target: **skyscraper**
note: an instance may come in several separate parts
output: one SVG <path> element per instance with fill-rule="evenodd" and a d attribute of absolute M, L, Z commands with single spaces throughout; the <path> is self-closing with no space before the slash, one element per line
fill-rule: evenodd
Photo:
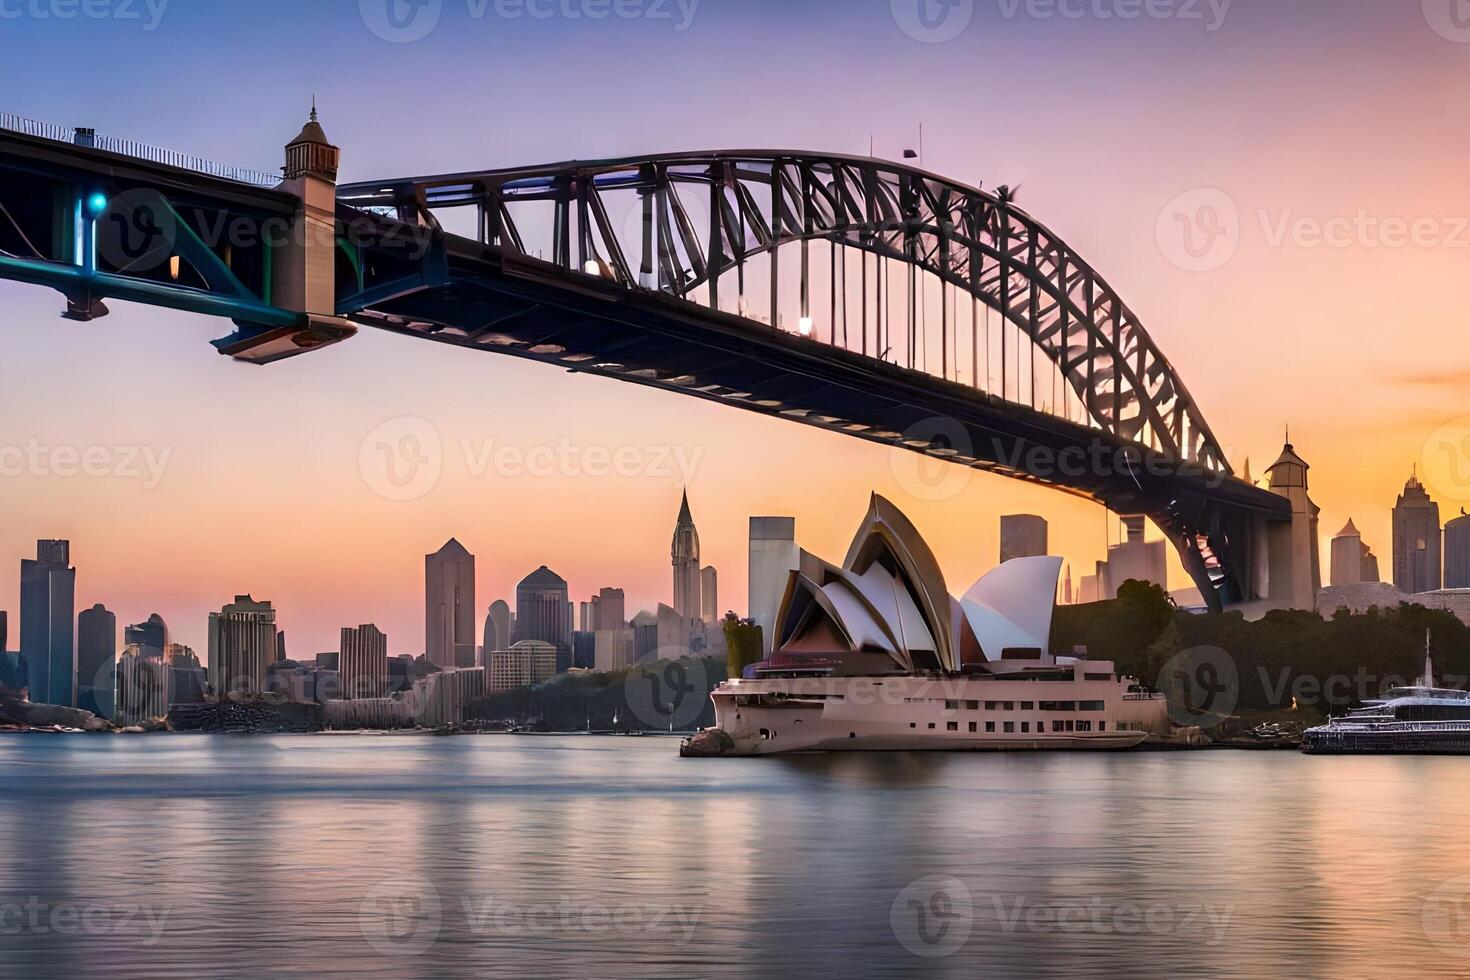
<path fill-rule="evenodd" d="M 700 545 L 698 533 L 691 515 L 686 491 L 683 497 L 671 545 L 671 552 L 673 568 L 673 609 L 688 622 L 697 619 L 701 616 L 700 585 Z"/>
<path fill-rule="evenodd" d="M 568 585 L 564 579 L 543 565 L 520 582 L 516 590 L 516 623 L 514 641 L 536 640 L 551 643 L 568 655 L 570 650 L 566 616 Z"/>
<path fill-rule="evenodd" d="M 475 617 L 477 609 L 475 598 L 475 558 L 455 539 L 450 539 L 440 551 L 425 557 L 426 611 L 426 638 L 425 655 L 430 662 L 442 668 L 473 668 L 475 664 Z"/>
<path fill-rule="evenodd" d="M 124 646 L 137 644 L 141 655 L 155 659 L 162 659 L 169 644 L 167 625 L 159 614 L 154 613 L 145 622 L 127 626 L 124 631 Z"/>
<path fill-rule="evenodd" d="M 718 623 L 721 618 L 718 595 L 718 572 L 713 566 L 705 566 L 700 573 L 700 617 L 706 625 L 712 625 Z"/>
<path fill-rule="evenodd" d="M 76 660 L 75 643 L 75 570 L 69 564 L 69 542 L 64 540 L 42 540 L 37 542 L 37 559 L 21 562 L 20 651 L 28 662 L 30 698 L 33 702 L 75 707 Z"/>
<path fill-rule="evenodd" d="M 596 618 L 594 622 L 594 630 L 614 630 L 626 628 L 626 600 L 624 590 L 615 588 L 602 588 L 595 600 Z"/>
<path fill-rule="evenodd" d="M 253 694 L 264 692 L 268 664 L 273 661 L 277 643 L 275 611 L 269 601 L 256 602 L 250 595 L 239 595 L 219 612 L 210 614 L 208 624 L 208 677 L 210 685 L 218 695 L 234 692 Z"/>
<path fill-rule="evenodd" d="M 344 698 L 351 699 L 381 698 L 387 696 L 387 636 L 373 624 L 364 624 L 354 628 L 345 627 L 341 629 L 338 661 L 339 687 Z"/>
<path fill-rule="evenodd" d="M 1007 515 L 1000 518 L 1000 562 L 1004 563 L 1016 558 L 1045 556 L 1048 552 L 1048 524 L 1044 518 L 1033 515 Z"/>
<path fill-rule="evenodd" d="M 77 707 L 103 718 L 112 718 L 114 711 L 117 662 L 117 635 L 116 616 L 100 604 L 79 613 L 77 636 Z"/>
<path fill-rule="evenodd" d="M 1444 530 L 1444 544 L 1445 562 L 1443 587 L 1447 589 L 1470 589 L 1470 516 L 1466 516 L 1462 508 L 1461 515 L 1446 524 Z"/>
<path fill-rule="evenodd" d="M 138 645 L 129 645 L 118 659 L 116 701 L 113 719 L 119 725 L 133 725 L 167 716 L 171 702 L 170 669 L 161 657 L 156 658 L 144 656 Z"/>
<path fill-rule="evenodd" d="M 485 625 L 484 650 L 487 655 L 497 650 L 508 649 L 513 641 L 512 630 L 512 614 L 509 604 L 502 600 L 497 600 L 490 606 Z"/>
<path fill-rule="evenodd" d="M 1154 583 L 1167 591 L 1167 565 L 1166 544 L 1162 541 L 1148 542 L 1145 537 L 1146 519 L 1143 515 L 1124 515 L 1122 519 L 1126 538 L 1120 543 L 1110 547 L 1107 561 L 1099 564 L 1104 599 L 1116 598 L 1119 588 L 1129 580 Z"/>
<path fill-rule="evenodd" d="M 1394 583 L 1403 593 L 1414 594 L 1440 590 L 1441 586 L 1441 531 L 1438 505 L 1432 501 L 1415 473 L 1408 481 L 1393 510 L 1393 555 Z"/>
<path fill-rule="evenodd" d="M 800 553 L 795 541 L 795 517 L 751 517 L 749 525 L 748 568 L 748 594 L 749 618 L 762 628 L 762 656 L 770 654 L 776 611 L 786 587 L 789 573 L 799 567 Z"/>

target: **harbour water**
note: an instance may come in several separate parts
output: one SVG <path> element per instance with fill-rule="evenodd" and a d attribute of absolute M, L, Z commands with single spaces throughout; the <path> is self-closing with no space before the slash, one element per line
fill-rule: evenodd
<path fill-rule="evenodd" d="M 1279 752 L 811 755 L 764 759 L 680 760 L 670 738 L 289 736 L 0 736 L 0 977 L 103 976 L 609 977 L 1020 976 L 1076 977 L 1463 976 L 1470 972 L 1470 784 L 1464 759 L 1424 757 L 1317 758 Z"/>

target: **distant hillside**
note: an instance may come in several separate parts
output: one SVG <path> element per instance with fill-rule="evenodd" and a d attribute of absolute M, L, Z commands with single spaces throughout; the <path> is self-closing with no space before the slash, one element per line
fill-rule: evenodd
<path fill-rule="evenodd" d="M 546 683 L 486 697 L 471 704 L 468 719 L 509 724 L 536 731 L 668 731 L 690 731 L 715 724 L 709 691 L 728 676 L 724 656 L 651 662 L 620 672 L 563 675 Z"/>

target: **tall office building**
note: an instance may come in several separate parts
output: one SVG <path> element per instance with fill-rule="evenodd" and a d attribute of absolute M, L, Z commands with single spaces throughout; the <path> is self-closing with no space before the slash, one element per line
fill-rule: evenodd
<path fill-rule="evenodd" d="M 1441 589 L 1441 531 L 1438 505 L 1432 501 L 1415 473 L 1408 481 L 1393 510 L 1393 551 L 1394 583 L 1402 593 L 1413 594 L 1435 591 Z"/>
<path fill-rule="evenodd" d="M 605 630 L 619 630 L 626 627 L 626 599 L 624 590 L 615 588 L 602 588 L 594 600 L 596 615 L 592 631 Z"/>
<path fill-rule="evenodd" d="M 641 662 L 647 659 L 652 659 L 659 647 L 659 617 L 645 610 L 635 615 L 631 622 L 631 628 L 634 635 L 634 662 Z M 661 611 L 669 607 L 660 605 Z"/>
<path fill-rule="evenodd" d="M 762 628 L 762 656 L 770 654 L 776 612 L 786 587 L 789 574 L 800 566 L 800 552 L 795 541 L 795 517 L 751 517 L 749 525 L 748 568 L 748 594 L 749 618 Z"/>
<path fill-rule="evenodd" d="M 718 594 L 718 572 L 713 566 L 705 566 L 700 573 L 700 617 L 707 626 L 719 623 L 721 619 Z"/>
<path fill-rule="evenodd" d="M 1378 582 L 1377 558 L 1363 541 L 1361 534 L 1350 518 L 1343 529 L 1332 539 L 1330 549 L 1330 581 L 1333 586 Z"/>
<path fill-rule="evenodd" d="M 1048 524 L 1044 518 L 1033 515 L 1007 515 L 1000 518 L 1000 564 L 1016 558 L 1041 557 L 1048 554 Z"/>
<path fill-rule="evenodd" d="M 215 693 L 222 696 L 231 692 L 257 694 L 264 691 L 268 664 L 273 663 L 277 644 L 276 613 L 270 601 L 257 602 L 249 595 L 239 595 L 219 612 L 210 614 L 208 622 L 208 680 Z"/>
<path fill-rule="evenodd" d="M 426 632 L 425 655 L 430 662 L 442 668 L 473 668 L 475 664 L 475 619 L 477 608 L 475 597 L 475 558 L 455 539 L 451 539 L 443 548 L 425 558 L 425 599 Z"/>
<path fill-rule="evenodd" d="M 536 640 L 553 644 L 569 656 L 570 648 L 567 624 L 568 585 L 564 579 L 543 565 L 520 582 L 516 590 L 516 610 L 515 641 Z"/>
<path fill-rule="evenodd" d="M 125 627 L 123 640 L 124 646 L 137 645 L 143 656 L 155 659 L 162 659 L 169 644 L 168 629 L 166 623 L 159 614 L 154 613 L 145 622 Z"/>
<path fill-rule="evenodd" d="M 117 633 L 116 616 L 100 604 L 79 613 L 77 635 L 77 707 L 103 718 L 110 718 L 114 715 L 117 663 Z"/>
<path fill-rule="evenodd" d="M 30 698 L 33 702 L 75 707 L 76 660 L 75 643 L 75 569 L 70 566 L 68 540 L 42 540 L 37 542 L 36 560 L 21 560 L 20 651 L 28 662 Z"/>
<path fill-rule="evenodd" d="M 113 721 L 121 726 L 134 725 L 165 717 L 168 713 L 171 701 L 170 682 L 170 670 L 162 657 L 149 657 L 136 645 L 129 645 L 118 660 L 116 699 Z"/>
<path fill-rule="evenodd" d="M 387 696 L 387 636 L 373 624 L 364 624 L 355 628 L 343 627 L 340 632 L 340 641 L 338 659 L 339 689 L 345 699 L 381 698 Z"/>
<path fill-rule="evenodd" d="M 508 648 L 513 641 L 512 628 L 512 616 L 509 604 L 502 600 L 497 600 L 491 605 L 486 619 L 484 641 L 484 651 L 486 655 L 494 651 Z"/>
<path fill-rule="evenodd" d="M 700 545 L 698 533 L 691 515 L 687 495 L 685 491 L 672 540 L 671 551 L 673 570 L 673 609 L 686 620 L 691 621 L 701 617 L 700 589 Z"/>
<path fill-rule="evenodd" d="M 1167 591 L 1167 560 L 1166 543 L 1162 541 L 1148 542 L 1145 537 L 1146 519 L 1143 515 L 1124 515 L 1122 519 L 1125 535 L 1123 542 L 1109 548 L 1108 559 L 1099 565 L 1102 590 L 1106 599 L 1116 598 L 1119 588 L 1129 580 L 1154 583 Z"/>
<path fill-rule="evenodd" d="M 1470 589 L 1470 516 L 1466 516 L 1462 508 L 1461 516 L 1449 521 L 1444 528 L 1444 579 L 1443 588 L 1448 589 Z"/>
<path fill-rule="evenodd" d="M 195 704 L 203 702 L 207 680 L 206 674 L 194 650 L 189 646 L 177 643 L 170 643 L 165 650 L 165 661 L 169 667 L 169 695 L 171 704 Z"/>
<path fill-rule="evenodd" d="M 507 650 L 495 651 L 487 654 L 487 681 L 489 693 L 498 693 L 544 682 L 556 676 L 558 668 L 558 648 L 553 644 L 532 639 L 515 643 Z"/>
<path fill-rule="evenodd" d="M 634 630 L 629 628 L 611 628 L 598 631 L 595 635 L 594 668 L 599 672 L 608 672 L 626 669 L 634 664 L 637 658 Z"/>

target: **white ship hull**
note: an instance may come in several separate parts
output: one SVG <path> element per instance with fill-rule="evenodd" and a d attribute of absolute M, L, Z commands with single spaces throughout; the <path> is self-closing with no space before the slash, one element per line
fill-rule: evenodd
<path fill-rule="evenodd" d="M 1116 680 L 999 680 L 992 677 L 946 677 L 893 676 L 789 678 L 727 681 L 712 692 L 718 730 L 728 737 L 723 755 L 762 755 L 817 751 L 979 751 L 1120 750 L 1135 747 L 1151 733 L 1169 730 L 1164 700 L 1158 696 L 1128 693 L 1127 684 Z"/>

